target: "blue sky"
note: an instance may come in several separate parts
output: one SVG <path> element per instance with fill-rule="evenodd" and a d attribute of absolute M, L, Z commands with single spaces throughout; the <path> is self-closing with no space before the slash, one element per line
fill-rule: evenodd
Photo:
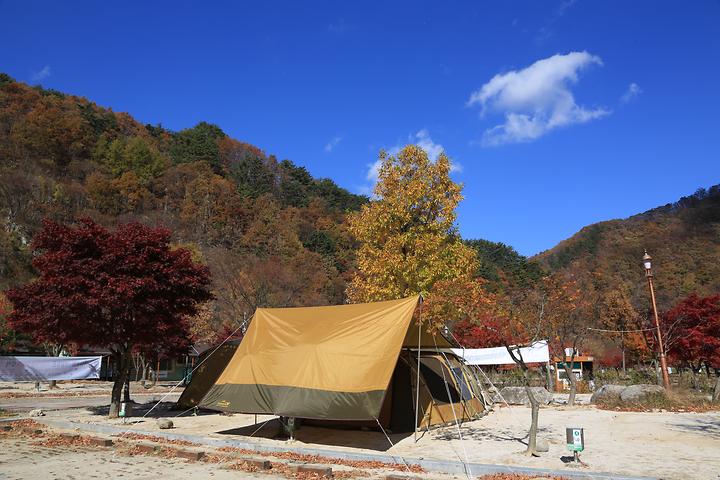
<path fill-rule="evenodd" d="M 589 223 L 630 216 L 720 182 L 720 1 L 634 1 L 340 2 L 90 2 L 0 1 L 0 70 L 20 80 L 88 97 L 99 104 L 130 113 L 141 121 L 179 130 L 204 120 L 218 124 L 230 135 L 307 167 L 314 176 L 331 178 L 353 192 L 365 192 L 373 185 L 370 170 L 380 148 L 391 150 L 407 142 L 420 143 L 433 154 L 443 147 L 458 168 L 452 175 L 466 186 L 458 220 L 462 236 L 506 242 L 528 256 L 551 247 Z"/>

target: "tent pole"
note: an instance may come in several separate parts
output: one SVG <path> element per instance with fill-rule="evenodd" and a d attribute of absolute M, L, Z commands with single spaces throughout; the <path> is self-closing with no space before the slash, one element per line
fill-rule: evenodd
<path fill-rule="evenodd" d="M 416 417 L 416 427 L 414 430 L 414 440 L 417 444 L 417 431 L 419 427 L 419 395 L 420 373 L 420 359 L 421 339 L 422 317 L 422 312 L 423 298 L 420 294 L 420 300 L 418 320 L 418 339 L 417 362 L 417 368 L 416 391 L 415 411 Z"/>

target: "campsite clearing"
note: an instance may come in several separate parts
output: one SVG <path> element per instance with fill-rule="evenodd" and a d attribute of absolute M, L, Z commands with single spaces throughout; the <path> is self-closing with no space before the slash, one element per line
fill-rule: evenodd
<path fill-rule="evenodd" d="M 176 427 L 169 431 L 160 431 L 154 419 L 131 419 L 137 422 L 123 427 L 131 431 L 162 435 L 166 432 L 203 443 L 203 439 L 229 440 L 292 449 L 320 450 L 336 452 L 338 456 L 351 452 L 400 457 L 432 459 L 458 462 L 466 456 L 471 463 L 493 464 L 543 468 L 572 472 L 562 460 L 570 455 L 565 445 L 565 427 L 584 427 L 586 451 L 580 456 L 589 466 L 588 471 L 673 479 L 689 478 L 704 479 L 715 478 L 720 470 L 720 412 L 696 413 L 646 413 L 606 411 L 585 405 L 569 407 L 554 404 L 540 410 L 540 437 L 548 439 L 550 450 L 539 458 L 528 458 L 522 455 L 530 415 L 527 407 L 499 407 L 479 420 L 464 423 L 460 431 L 464 442 L 458 441 L 458 430 L 454 427 L 446 427 L 425 433 L 415 445 L 412 433 L 389 434 L 394 446 L 380 432 L 337 429 L 302 426 L 293 442 L 275 439 L 279 426 L 271 416 L 258 416 L 256 425 L 254 415 L 202 413 L 198 416 L 183 416 L 172 419 Z M 66 421 L 76 423 L 81 429 L 111 426 L 122 427 L 121 420 L 110 420 L 94 411 L 82 409 L 49 412 L 41 421 Z M 173 417 L 180 412 L 162 409 L 159 415 Z"/>

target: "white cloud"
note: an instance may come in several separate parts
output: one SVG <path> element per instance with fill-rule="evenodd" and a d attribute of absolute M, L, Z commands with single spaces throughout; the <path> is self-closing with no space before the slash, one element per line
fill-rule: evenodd
<path fill-rule="evenodd" d="M 39 72 L 34 72 L 31 76 L 31 80 L 37 82 L 42 80 L 50 76 L 51 74 L 51 69 L 49 65 L 45 65 Z"/>
<path fill-rule="evenodd" d="M 577 83 L 579 71 L 592 65 L 602 65 L 602 59 L 583 51 L 570 53 L 563 55 L 558 54 L 538 61 L 525 68 L 496 75 L 470 96 L 467 105 L 481 107 L 481 117 L 491 112 L 504 114 L 505 122 L 485 131 L 481 143 L 486 146 L 532 141 L 554 129 L 578 123 L 584 123 L 607 115 L 612 112 L 602 107 L 589 109 L 577 104 L 571 90 L 571 85 Z"/>
<path fill-rule="evenodd" d="M 422 129 L 415 134 L 416 145 L 424 150 L 428 155 L 429 159 L 434 163 L 440 155 L 444 150 L 442 145 L 433 142 L 427 129 Z"/>
<path fill-rule="evenodd" d="M 629 85 L 625 93 L 622 95 L 621 100 L 623 103 L 627 103 L 633 100 L 643 92 L 637 83 L 633 82 L 629 84 Z"/>
<path fill-rule="evenodd" d="M 372 182 L 373 184 L 377 182 L 379 176 L 379 172 L 382 164 L 382 161 L 379 159 L 370 164 L 367 164 L 368 170 L 366 174 L 366 180 Z"/>
<path fill-rule="evenodd" d="M 329 153 L 333 151 L 339 144 L 343 139 L 343 136 L 336 136 L 327 143 L 324 148 L 325 152 Z"/>
<path fill-rule="evenodd" d="M 414 134 L 408 135 L 408 139 L 407 144 L 414 144 L 423 149 L 428 154 L 428 158 L 434 163 L 444 150 L 443 146 L 434 142 L 431 137 L 428 129 L 422 129 Z M 378 179 L 380 168 L 382 163 L 379 159 L 367 166 L 366 180 L 374 185 Z M 405 144 L 397 144 L 387 150 L 389 155 L 397 155 Z M 450 172 L 462 172 L 463 168 L 462 165 L 456 162 L 451 162 Z"/>

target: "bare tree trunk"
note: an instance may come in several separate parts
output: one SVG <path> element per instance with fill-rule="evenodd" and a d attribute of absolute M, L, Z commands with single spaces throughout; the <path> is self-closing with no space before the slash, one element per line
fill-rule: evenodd
<path fill-rule="evenodd" d="M 715 369 L 716 379 L 716 380 L 712 396 L 712 402 L 716 402 L 720 401 L 720 369 Z"/>
<path fill-rule="evenodd" d="M 158 370 L 150 368 L 150 373 L 152 376 L 151 381 L 152 379 L 152 382 L 149 388 L 151 388 L 157 385 L 159 374 Z"/>
<path fill-rule="evenodd" d="M 626 365 L 626 350 L 624 338 L 624 333 L 621 333 L 621 339 L 622 361 L 622 366 L 623 378 L 627 378 Z"/>
<path fill-rule="evenodd" d="M 572 360 L 569 366 L 567 361 L 563 362 L 564 370 L 570 384 L 570 392 L 568 400 L 568 406 L 574 406 L 577 390 L 577 380 L 572 370 L 573 361 Z"/>
<path fill-rule="evenodd" d="M 146 388 L 146 383 L 148 376 L 148 371 L 149 365 L 146 361 L 143 355 L 142 357 L 141 355 L 140 360 L 142 372 L 141 377 L 141 385 Z"/>
<path fill-rule="evenodd" d="M 124 393 L 123 398 L 123 402 L 129 403 L 131 401 L 130 394 L 130 375 L 126 375 L 125 381 L 124 384 L 124 390 L 123 388 Z"/>
<path fill-rule="evenodd" d="M 60 345 L 52 343 L 54 344 L 45 344 L 46 355 L 55 357 L 59 356 L 62 347 Z M 49 389 L 53 389 L 57 388 L 57 380 L 49 380 Z"/>
<path fill-rule="evenodd" d="M 135 371 L 135 382 L 139 381 L 139 377 L 141 373 L 141 355 L 142 354 L 138 353 L 134 355 L 133 354 L 132 360 L 133 358 L 133 367 Z"/>
<path fill-rule="evenodd" d="M 698 374 L 696 370 L 692 364 L 690 364 L 689 369 L 691 373 L 692 383 L 692 388 L 695 390 L 699 390 L 699 387 Z"/>
<path fill-rule="evenodd" d="M 507 351 L 513 360 L 522 370 L 524 382 L 525 390 L 531 405 L 531 424 L 528 439 L 528 445 L 524 455 L 531 456 L 538 456 L 537 447 L 537 438 L 539 414 L 539 402 L 532 393 L 530 373 L 528 368 L 518 350 L 514 351 L 512 347 L 505 345 Z"/>
<path fill-rule="evenodd" d="M 525 390 L 531 405 L 531 424 L 529 432 L 528 445 L 525 454 L 529 456 L 539 456 L 536 450 L 539 414 L 539 401 L 536 399 L 528 382 L 526 382 Z"/>
<path fill-rule="evenodd" d="M 111 396 L 111 401 L 109 413 L 109 418 L 117 418 L 119 415 L 122 392 L 123 387 L 128 374 L 131 360 L 127 348 L 113 353 L 116 367 L 115 368 L 115 376 Z"/>
<path fill-rule="evenodd" d="M 547 390 L 551 393 L 555 391 L 554 384 L 552 376 L 552 372 L 550 366 L 550 362 L 548 361 L 545 366 L 546 376 Z"/>

